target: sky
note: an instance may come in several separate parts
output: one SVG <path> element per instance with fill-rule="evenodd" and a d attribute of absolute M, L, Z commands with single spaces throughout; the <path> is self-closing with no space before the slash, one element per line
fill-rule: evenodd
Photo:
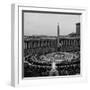
<path fill-rule="evenodd" d="M 30 35 L 28 36 L 35 35 L 41 35 L 56 36 L 57 34 L 57 26 L 59 22 L 60 34 L 61 35 L 67 35 L 73 32 L 76 32 L 76 23 L 80 22 L 80 15 L 65 14 L 56 14 L 48 13 L 50 14 L 46 13 L 38 13 L 24 12 L 24 35 Z"/>

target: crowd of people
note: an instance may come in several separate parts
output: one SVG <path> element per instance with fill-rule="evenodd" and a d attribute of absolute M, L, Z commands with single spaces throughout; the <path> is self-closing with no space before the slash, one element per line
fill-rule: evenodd
<path fill-rule="evenodd" d="M 80 61 L 77 60 L 76 62 L 62 62 L 61 64 L 57 64 L 57 70 L 59 71 L 59 75 L 62 75 L 60 76 L 65 75 L 73 75 L 80 74 Z"/>
<path fill-rule="evenodd" d="M 37 65 L 29 64 L 29 61 L 27 64 L 25 61 L 24 66 L 24 77 L 35 77 L 48 76 L 49 74 L 49 72 L 51 68 L 50 66 Z"/>
<path fill-rule="evenodd" d="M 25 58 L 24 63 L 24 77 L 38 77 L 45 76 L 49 76 L 49 74 L 52 68 L 51 63 L 52 62 L 40 60 L 41 58 L 39 56 L 35 55 L 31 56 L 33 55 L 30 56 L 29 54 L 29 56 Z M 66 75 L 73 75 L 80 74 L 80 57 L 76 58 L 78 59 L 72 59 L 72 61 L 63 61 L 59 63 L 56 63 L 56 70 L 60 73 L 57 75 L 61 76 Z M 78 53 L 80 52 L 76 53 L 76 54 L 80 54 Z"/>

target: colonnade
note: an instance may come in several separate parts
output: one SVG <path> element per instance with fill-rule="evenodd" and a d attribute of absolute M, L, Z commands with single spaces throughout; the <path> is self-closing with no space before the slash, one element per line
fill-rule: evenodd
<path fill-rule="evenodd" d="M 79 46 L 80 44 L 80 39 L 60 39 L 60 42 L 62 46 Z"/>
<path fill-rule="evenodd" d="M 52 39 L 50 40 L 34 40 L 24 41 L 24 49 L 29 49 L 42 47 L 55 47 L 56 45 L 56 39 Z"/>
<path fill-rule="evenodd" d="M 31 49 L 35 48 L 33 49 L 38 48 L 42 48 L 46 47 L 55 48 L 57 47 L 57 40 L 55 39 L 43 39 L 45 40 L 41 39 L 43 40 L 32 40 L 24 41 L 24 49 Z M 71 47 L 76 47 L 80 46 L 80 38 L 76 38 L 72 39 L 60 39 L 59 43 L 60 42 L 62 46 L 63 47 L 68 47 L 66 48 Z"/>

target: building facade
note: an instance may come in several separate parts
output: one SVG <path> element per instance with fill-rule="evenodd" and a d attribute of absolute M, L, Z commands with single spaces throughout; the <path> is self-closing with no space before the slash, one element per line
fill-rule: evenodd
<path fill-rule="evenodd" d="M 80 35 L 80 23 L 76 23 L 76 33 L 79 37 Z"/>
<path fill-rule="evenodd" d="M 63 37 L 59 35 L 60 31 L 59 24 L 57 26 L 57 36 L 41 36 L 33 37 L 33 36 L 26 38 L 24 38 L 24 56 L 28 55 L 29 53 L 29 55 L 32 54 L 30 55 L 35 54 L 44 54 L 54 52 L 60 51 L 65 52 L 76 51 L 80 51 L 80 23 L 77 23 L 76 26 L 76 36 L 71 37 L 69 36 L 63 36 Z"/>

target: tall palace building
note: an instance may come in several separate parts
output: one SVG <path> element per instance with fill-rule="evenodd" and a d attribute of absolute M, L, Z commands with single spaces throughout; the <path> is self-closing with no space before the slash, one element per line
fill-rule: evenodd
<path fill-rule="evenodd" d="M 76 23 L 76 33 L 70 33 L 69 35 L 63 36 L 60 35 L 60 28 L 58 23 L 57 28 L 57 36 L 24 36 L 24 56 L 28 55 L 29 53 L 29 55 L 32 54 L 30 55 L 35 54 L 45 54 L 55 52 L 60 52 L 58 51 L 65 52 L 80 51 L 80 23 Z"/>

